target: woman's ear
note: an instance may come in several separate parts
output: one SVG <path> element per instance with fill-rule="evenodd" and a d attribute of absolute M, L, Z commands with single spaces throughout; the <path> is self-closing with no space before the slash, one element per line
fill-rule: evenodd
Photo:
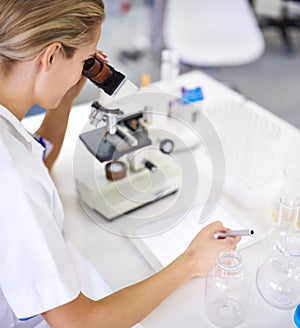
<path fill-rule="evenodd" d="M 42 67 L 44 71 L 49 71 L 58 59 L 58 58 L 61 54 L 61 50 L 62 46 L 60 42 L 52 42 L 40 55 L 40 60 Z"/>

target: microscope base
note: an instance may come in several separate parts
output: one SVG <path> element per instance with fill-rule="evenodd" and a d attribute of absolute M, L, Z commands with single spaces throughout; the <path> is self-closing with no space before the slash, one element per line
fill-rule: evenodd
<path fill-rule="evenodd" d="M 159 163 L 157 171 L 151 172 L 146 168 L 136 172 L 128 170 L 126 177 L 120 180 L 110 181 L 106 178 L 103 167 L 100 162 L 95 169 L 93 182 L 86 178 L 80 181 L 76 180 L 77 189 L 81 200 L 91 209 L 97 212 L 107 220 L 112 220 L 139 208 L 175 193 L 181 186 L 181 176 L 180 169 L 172 157 L 168 155 L 160 155 L 159 158 L 152 158 L 153 163 Z"/>

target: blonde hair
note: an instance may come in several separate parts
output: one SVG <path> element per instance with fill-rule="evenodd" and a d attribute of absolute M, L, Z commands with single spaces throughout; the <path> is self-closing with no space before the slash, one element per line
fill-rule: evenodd
<path fill-rule="evenodd" d="M 31 59 L 36 56 L 51 43 L 56 41 L 61 42 L 65 54 L 69 59 L 82 44 L 86 43 L 94 32 L 96 27 L 102 23 L 105 17 L 103 0 L 0 0 L 0 66 L 7 72 L 13 63 L 17 61 Z"/>

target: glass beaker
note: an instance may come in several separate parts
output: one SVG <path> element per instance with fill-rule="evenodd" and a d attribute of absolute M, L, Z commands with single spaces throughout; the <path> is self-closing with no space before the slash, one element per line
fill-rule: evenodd
<path fill-rule="evenodd" d="M 284 177 L 283 178 L 283 183 L 280 192 L 281 197 L 293 196 L 299 198 L 300 198 L 300 167 L 292 166 L 291 166 L 284 169 L 283 172 Z M 277 221 L 279 212 L 280 200 L 277 200 L 274 205 L 272 212 L 272 216 L 275 221 Z M 298 216 L 298 225 L 300 228 L 300 216 Z"/>
<path fill-rule="evenodd" d="M 274 227 L 273 227 L 267 232 L 263 238 L 263 245 L 266 252 L 270 251 L 275 245 L 275 243 L 280 233 L 286 231 L 297 231 L 297 223 L 299 214 L 300 204 L 300 199 L 296 196 L 289 195 L 285 195 L 280 198 L 279 205 L 278 215 L 278 219 Z"/>
<path fill-rule="evenodd" d="M 292 309 L 299 303 L 300 299 L 300 234 L 297 232 L 288 231 L 280 233 L 276 242 L 276 246 L 270 256 L 266 258 L 264 262 L 260 266 L 257 271 L 256 278 L 256 284 L 258 291 L 264 300 L 269 304 L 279 309 Z"/>
<path fill-rule="evenodd" d="M 207 318 L 214 324 L 220 327 L 234 327 L 240 324 L 244 321 L 249 295 L 249 276 L 242 264 L 242 259 L 240 254 L 236 251 L 225 251 L 218 255 L 215 265 L 209 270 L 206 280 L 205 291 L 205 310 Z"/>

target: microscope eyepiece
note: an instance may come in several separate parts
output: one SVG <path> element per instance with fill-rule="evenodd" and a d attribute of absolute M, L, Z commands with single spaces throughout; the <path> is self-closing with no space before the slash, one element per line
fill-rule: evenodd
<path fill-rule="evenodd" d="M 125 80 L 125 76 L 121 73 L 117 71 L 111 66 L 103 62 L 98 60 L 98 59 L 94 57 L 86 60 L 84 64 L 82 74 L 88 78 L 98 87 L 104 90 L 107 94 L 112 95 L 115 91 Z"/>
<path fill-rule="evenodd" d="M 90 58 L 86 60 L 85 60 L 83 68 L 84 73 L 86 71 L 88 71 L 93 67 L 95 63 L 95 59 L 94 58 Z"/>
<path fill-rule="evenodd" d="M 109 78 L 111 74 L 110 69 L 105 63 L 100 61 L 95 58 L 90 58 L 85 61 L 83 68 L 83 74 L 87 77 L 93 82 L 97 84 L 102 84 Z"/>

